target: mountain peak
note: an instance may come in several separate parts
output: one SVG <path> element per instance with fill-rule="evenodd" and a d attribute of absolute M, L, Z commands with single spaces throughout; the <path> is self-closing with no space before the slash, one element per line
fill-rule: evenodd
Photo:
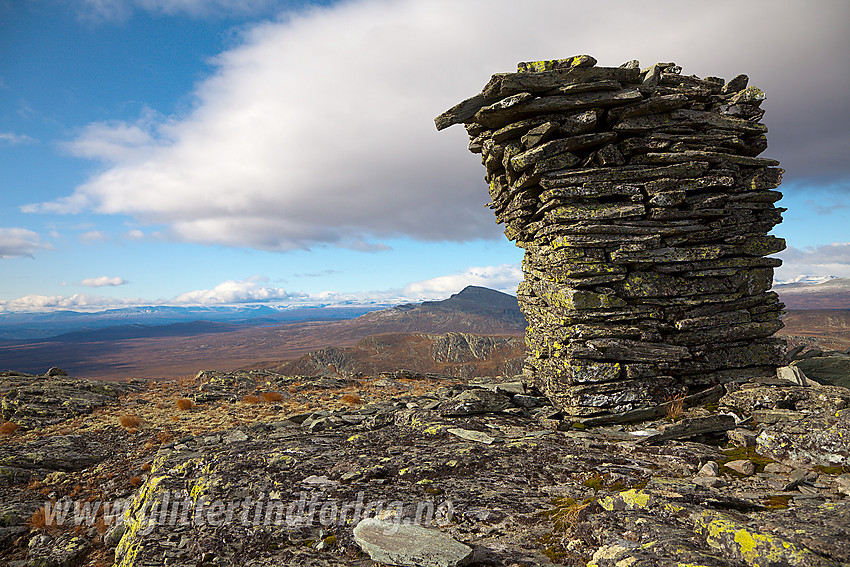
<path fill-rule="evenodd" d="M 487 288 L 483 287 L 470 285 L 446 299 L 439 301 L 427 301 L 420 304 L 424 307 L 439 307 L 451 309 L 460 309 L 465 310 L 473 307 L 477 308 L 494 309 L 518 309 L 516 297 L 511 295 Z"/>

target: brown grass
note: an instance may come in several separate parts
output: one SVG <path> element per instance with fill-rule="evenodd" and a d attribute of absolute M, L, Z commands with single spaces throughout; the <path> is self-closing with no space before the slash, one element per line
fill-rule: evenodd
<path fill-rule="evenodd" d="M 138 428 L 141 423 L 141 419 L 138 415 L 125 414 L 119 417 L 119 422 L 122 427 L 129 429 L 133 429 Z"/>
<path fill-rule="evenodd" d="M 279 402 L 283 400 L 282 394 L 278 392 L 263 392 L 261 395 L 263 399 L 267 402 L 271 403 L 275 402 Z"/>
<path fill-rule="evenodd" d="M 130 484 L 134 487 L 139 487 L 142 483 L 142 479 L 138 476 L 132 476 L 129 480 Z"/>
<path fill-rule="evenodd" d="M 11 435 L 21 427 L 17 424 L 10 421 L 4 421 L 0 426 L 0 435 L 7 436 Z"/>
<path fill-rule="evenodd" d="M 196 382 L 196 375 L 184 375 L 177 378 L 177 383 L 180 387 L 184 387 L 194 386 Z"/>
<path fill-rule="evenodd" d="M 682 416 L 684 409 L 684 399 L 686 396 L 683 392 L 671 398 L 668 408 L 667 413 L 667 418 L 673 420 L 678 419 Z"/>
<path fill-rule="evenodd" d="M 185 411 L 190 410 L 196 406 L 193 400 L 186 398 L 181 398 L 176 401 L 176 405 L 180 410 Z"/>
<path fill-rule="evenodd" d="M 147 472 L 151 470 L 152 467 L 151 462 L 146 462 L 142 465 L 141 469 L 143 472 Z"/>
<path fill-rule="evenodd" d="M 349 393 L 342 396 L 341 401 L 346 404 L 353 405 L 362 404 L 363 402 L 362 398 L 357 394 L 353 393 Z"/>
<path fill-rule="evenodd" d="M 251 394 L 243 396 L 243 397 L 241 401 L 244 403 L 248 404 L 252 404 L 261 403 L 259 402 L 263 399 L 256 395 Z"/>
<path fill-rule="evenodd" d="M 40 507 L 34 512 L 26 522 L 31 528 L 39 530 L 47 527 L 44 507 Z"/>
<path fill-rule="evenodd" d="M 161 443 L 165 443 L 170 442 L 172 438 L 171 434 L 164 430 L 160 430 L 157 434 L 157 438 Z"/>

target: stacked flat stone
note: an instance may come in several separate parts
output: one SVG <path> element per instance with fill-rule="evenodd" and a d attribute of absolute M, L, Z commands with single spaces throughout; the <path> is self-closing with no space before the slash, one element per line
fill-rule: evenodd
<path fill-rule="evenodd" d="M 615 68 L 596 67 L 596 60 L 586 55 L 560 60 L 519 63 L 517 73 L 496 73 L 481 92 L 434 119 L 438 130 L 462 122 L 470 137 L 469 151 L 481 154 L 494 212 L 507 237 L 525 250 L 518 302 L 528 321 L 526 372 L 557 406 L 571 415 L 583 416 L 639 410 L 715 384 L 773 375 L 780 362 L 784 342 L 771 336 L 781 327 L 782 304 L 770 289 L 778 259 L 764 257 L 784 249 L 784 240 L 767 234 L 781 219 L 779 186 L 782 173 L 777 161 L 756 157 L 767 145 L 760 104 L 766 96 L 741 74 L 728 82 L 716 77 L 683 76 L 675 63 L 659 63 L 641 71 L 637 60 Z"/>

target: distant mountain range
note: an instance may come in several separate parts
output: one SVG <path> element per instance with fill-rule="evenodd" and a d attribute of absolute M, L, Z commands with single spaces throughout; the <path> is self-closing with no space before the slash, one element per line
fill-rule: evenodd
<path fill-rule="evenodd" d="M 773 287 L 788 309 L 850 309 L 850 278 L 843 278 L 829 277 L 823 281 L 812 283 L 815 278 L 806 275 L 805 279 L 792 283 L 778 284 Z"/>
<path fill-rule="evenodd" d="M 788 280 L 776 281 L 774 282 L 774 286 L 781 286 L 795 284 L 821 284 L 835 279 L 839 279 L 838 276 L 829 275 L 827 276 L 803 275 L 799 275 Z"/>
<path fill-rule="evenodd" d="M 300 372 L 328 370 L 325 358 L 298 358 L 329 347 L 348 350 L 344 352 L 327 351 L 331 361 L 338 355 L 359 368 L 372 368 L 363 353 L 375 351 L 371 343 L 358 344 L 365 338 L 382 334 L 397 334 L 387 341 L 396 346 L 380 352 L 401 363 L 406 352 L 433 350 L 422 336 L 458 333 L 485 336 L 522 337 L 526 324 L 515 297 L 486 288 L 471 286 L 445 300 L 403 305 L 377 310 L 373 306 L 313 308 L 281 311 L 266 307 L 234 308 L 153 308 L 138 310 L 123 309 L 93 314 L 65 312 L 25 316 L 14 314 L 0 316 L 0 358 L 0 368 L 40 374 L 55 365 L 78 377 L 114 379 L 174 377 L 191 374 L 203 369 L 231 370 L 239 368 L 277 367 Z M 850 278 L 834 278 L 816 284 L 807 279 L 774 287 L 788 307 L 787 328 L 779 333 L 795 341 L 823 344 L 832 348 L 850 344 L 846 321 L 850 320 Z M 11 340 L 7 338 L 29 329 L 29 339 Z M 400 334 L 419 335 L 405 343 Z M 480 361 L 465 361 L 467 371 L 470 364 L 481 366 Z M 48 337 L 50 329 L 64 331 Z M 441 362 L 429 370 L 438 372 Z"/>
<path fill-rule="evenodd" d="M 275 324 L 266 317 L 234 318 L 236 322 L 206 321 L 182 322 L 163 325 L 126 324 L 80 329 L 52 337 L 0 342 L 0 370 L 8 369 L 34 373 L 45 372 L 50 366 L 57 366 L 78 377 L 123 379 L 132 377 L 159 378 L 193 374 L 202 369 L 228 370 L 248 366 L 280 364 L 321 348 L 351 346 L 369 336 L 382 333 L 444 333 L 455 332 L 488 335 L 523 336 L 525 321 L 517 306 L 515 297 L 485 288 L 471 286 L 445 300 L 402 305 L 342 320 L 344 313 L 335 308 L 332 312 L 338 320 L 319 320 L 325 313 L 323 309 L 315 309 L 315 320 Z"/>
<path fill-rule="evenodd" d="M 262 305 L 240 306 L 147 306 L 106 310 L 98 312 L 57 311 L 34 313 L 12 313 L 0 314 L 0 340 L 17 340 L 42 339 L 67 333 L 92 331 L 122 325 L 141 326 L 160 326 L 201 321 L 229 323 L 250 326 L 273 325 L 296 321 L 349 319 L 371 311 L 387 308 L 388 304 L 350 306 L 321 306 L 284 309 Z"/>

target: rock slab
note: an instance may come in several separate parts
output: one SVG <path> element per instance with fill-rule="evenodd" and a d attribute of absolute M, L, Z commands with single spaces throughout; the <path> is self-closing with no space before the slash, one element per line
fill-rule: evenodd
<path fill-rule="evenodd" d="M 381 563 L 414 567 L 459 567 L 469 563 L 473 555 L 473 549 L 438 531 L 415 525 L 407 525 L 371 518 L 364 518 L 354 529 L 354 540 L 373 560 Z"/>

